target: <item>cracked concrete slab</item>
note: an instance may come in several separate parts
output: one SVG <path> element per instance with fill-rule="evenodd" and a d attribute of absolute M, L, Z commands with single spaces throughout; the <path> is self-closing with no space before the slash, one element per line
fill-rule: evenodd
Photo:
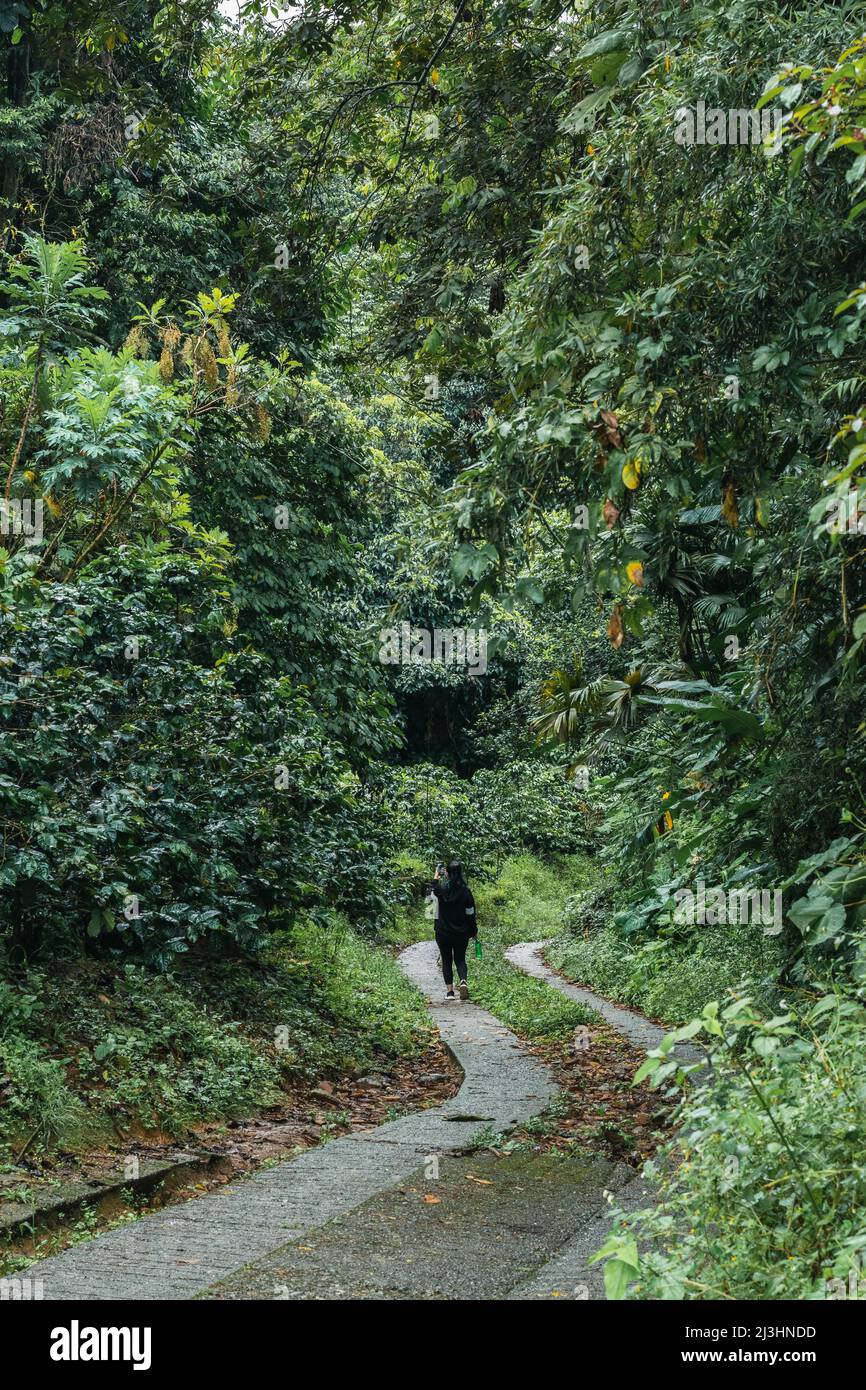
<path fill-rule="evenodd" d="M 556 1254 L 528 1278 L 515 1286 L 508 1294 L 508 1299 L 533 1301 L 566 1299 L 578 1301 L 606 1299 L 602 1264 L 589 1262 L 607 1239 L 611 1226 L 608 1201 L 605 1195 L 595 1216 L 590 1218 L 561 1248 Z M 606 1188 L 618 1208 L 630 1211 L 654 1204 L 652 1190 L 646 1182 L 632 1170 L 621 1167 Z"/>
<path fill-rule="evenodd" d="M 557 1297 L 604 1297 L 603 1277 L 587 1260 L 605 1239 L 606 1190 L 624 1191 L 634 1178 L 633 1171 L 592 1154 L 565 1157 L 521 1152 L 505 1155 L 484 1151 L 468 1156 L 444 1156 L 433 1173 L 420 1169 L 403 1182 L 377 1195 L 361 1206 L 214 1285 L 202 1298 L 220 1301 L 287 1299 L 294 1301 L 395 1300 L 441 1301 Z M 591 1283 L 592 1294 L 580 1292 Z"/>

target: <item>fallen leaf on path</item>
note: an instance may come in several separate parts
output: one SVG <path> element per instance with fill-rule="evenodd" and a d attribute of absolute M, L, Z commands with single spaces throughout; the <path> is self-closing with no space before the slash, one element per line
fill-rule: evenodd
<path fill-rule="evenodd" d="M 432 1194 L 426 1194 L 422 1200 L 427 1204 L 437 1204 L 441 1203 L 441 1198 Z"/>
<path fill-rule="evenodd" d="M 467 1173 L 466 1176 L 467 1180 L 470 1180 L 479 1185 L 493 1185 L 492 1180 L 485 1180 L 477 1177 L 471 1173 Z"/>

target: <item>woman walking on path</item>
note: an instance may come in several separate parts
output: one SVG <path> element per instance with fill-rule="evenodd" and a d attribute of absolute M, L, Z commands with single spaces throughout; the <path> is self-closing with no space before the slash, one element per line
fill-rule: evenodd
<path fill-rule="evenodd" d="M 435 937 L 440 951 L 443 975 L 446 988 L 446 997 L 454 998 L 453 966 L 456 966 L 460 999 L 468 999 L 466 952 L 469 940 L 477 937 L 477 923 L 474 897 L 464 880 L 462 865 L 459 861 L 453 860 L 448 864 L 447 877 L 443 877 L 443 865 L 437 866 L 432 892 L 438 904 L 438 917 L 436 922 Z"/>

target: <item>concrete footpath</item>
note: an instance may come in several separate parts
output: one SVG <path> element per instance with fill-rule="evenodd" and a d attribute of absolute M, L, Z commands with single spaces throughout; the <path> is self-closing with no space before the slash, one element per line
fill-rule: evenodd
<path fill-rule="evenodd" d="M 594 1010 L 632 1044 L 646 1051 L 650 1051 L 658 1047 L 667 1032 L 674 1031 L 653 1022 L 638 1012 L 613 1003 L 583 986 L 573 984 L 548 966 L 542 956 L 545 941 L 520 943 L 506 950 L 506 958 L 518 969 L 544 982 L 570 998 Z M 706 1054 L 699 1046 L 680 1042 L 672 1050 L 671 1055 L 687 1063 L 706 1061 Z"/>
<path fill-rule="evenodd" d="M 366 1133 L 340 1138 L 217 1191 L 144 1216 L 138 1221 L 83 1242 L 29 1268 L 28 1276 L 44 1280 L 45 1299 L 113 1300 L 190 1299 L 238 1269 L 346 1213 L 410 1176 L 432 1155 L 453 1153 L 467 1146 L 482 1129 L 506 1130 L 539 1114 L 555 1094 L 554 1080 L 492 1015 L 472 1004 L 448 1001 L 430 1005 L 437 1027 L 465 1073 L 460 1092 L 443 1106 L 406 1116 Z M 431 1000 L 441 1000 L 443 991 L 437 970 L 435 942 L 424 942 L 409 948 L 400 959 L 407 974 Z"/>
<path fill-rule="evenodd" d="M 465 1079 L 457 1095 L 444 1104 L 324 1145 L 217 1191 L 162 1210 L 75 1246 L 28 1269 L 28 1276 L 43 1279 L 46 1299 L 92 1300 L 277 1299 L 582 1299 L 604 1297 L 601 1271 L 587 1261 L 605 1238 L 610 1192 L 625 1206 L 643 1205 L 648 1194 L 632 1169 L 591 1154 L 563 1159 L 533 1154 L 495 1155 L 488 1150 L 469 1152 L 480 1135 L 505 1132 L 540 1115 L 557 1093 L 554 1078 L 493 1015 L 470 1002 L 444 1000 L 435 942 L 421 942 L 402 952 L 401 967 L 427 998 L 439 1033 L 462 1067 Z"/>

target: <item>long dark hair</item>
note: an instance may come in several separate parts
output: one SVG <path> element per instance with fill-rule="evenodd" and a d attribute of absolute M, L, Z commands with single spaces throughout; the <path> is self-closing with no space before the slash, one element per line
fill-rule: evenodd
<path fill-rule="evenodd" d="M 461 889 L 465 886 L 462 862 L 455 859 L 449 862 L 447 866 L 447 891 L 449 897 L 453 896 Z"/>

